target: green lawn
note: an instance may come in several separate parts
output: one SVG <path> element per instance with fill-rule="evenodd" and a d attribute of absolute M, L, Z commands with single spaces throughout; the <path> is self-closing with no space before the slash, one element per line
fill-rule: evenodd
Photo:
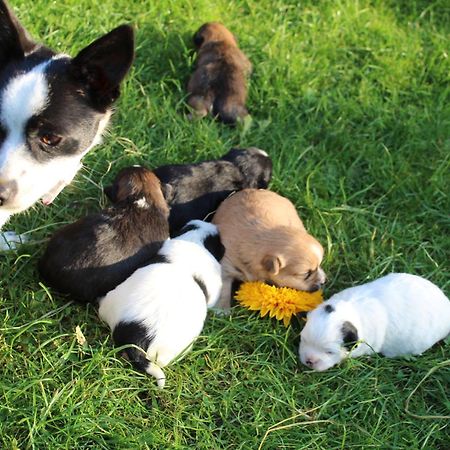
<path fill-rule="evenodd" d="M 293 200 L 308 229 L 322 242 L 327 252 L 323 265 L 329 277 L 325 296 L 393 271 L 406 271 L 427 277 L 450 294 L 450 137 L 449 60 L 450 10 L 448 2 L 417 0 L 366 1 L 194 0 L 99 1 L 83 0 L 14 0 L 17 13 L 33 35 L 57 50 L 73 54 L 103 33 L 124 22 L 135 24 L 138 56 L 125 84 L 110 130 L 103 143 L 84 159 L 85 167 L 50 207 L 37 206 L 33 211 L 14 217 L 5 228 L 32 235 L 33 242 L 15 253 L 0 255 L 0 449 L 263 449 L 450 449 L 449 419 L 412 417 L 404 409 L 408 397 L 429 371 L 445 361 L 415 392 L 408 407 L 415 415 L 450 415 L 450 342 L 438 344 L 421 357 L 393 360 L 377 357 L 349 361 L 324 373 L 314 373 L 299 365 L 297 357 L 299 326 L 287 327 L 236 307 L 230 317 L 210 317 L 192 352 L 180 362 L 166 369 L 166 390 L 158 391 L 153 380 L 134 372 L 114 351 L 108 328 L 98 321 L 94 308 L 75 305 L 40 284 L 36 266 L 44 241 L 54 229 L 106 204 L 101 189 L 122 166 L 140 163 L 153 167 L 164 163 L 197 161 L 222 155 L 232 146 L 257 146 L 269 152 L 274 162 L 273 189 Z M 238 36 L 240 45 L 254 64 L 248 104 L 253 120 L 248 126 L 233 130 L 209 119 L 192 123 L 185 118 L 185 87 L 194 62 L 190 36 L 204 21 L 221 20 Z M 79 325 L 87 341 L 82 347 L 76 340 L 75 327 Z"/>

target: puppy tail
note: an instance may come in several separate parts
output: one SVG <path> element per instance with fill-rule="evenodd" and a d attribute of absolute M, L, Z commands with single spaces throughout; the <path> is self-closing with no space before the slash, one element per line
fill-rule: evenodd
<path fill-rule="evenodd" d="M 145 367 L 145 372 L 154 377 L 155 378 L 159 389 L 163 389 L 164 388 L 166 379 L 165 375 L 163 371 L 159 366 L 152 362 L 149 362 L 146 368 Z"/>

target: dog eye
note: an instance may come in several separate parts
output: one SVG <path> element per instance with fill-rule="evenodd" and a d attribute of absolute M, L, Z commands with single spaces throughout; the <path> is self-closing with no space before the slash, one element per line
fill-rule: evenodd
<path fill-rule="evenodd" d="M 311 271 L 310 269 L 305 275 L 304 279 L 307 280 L 313 273 L 312 269 Z"/>
<path fill-rule="evenodd" d="M 61 142 L 62 138 L 63 137 L 52 134 L 48 133 L 41 136 L 40 137 L 40 141 L 44 144 L 48 146 L 55 146 L 59 144 Z"/>
<path fill-rule="evenodd" d="M 326 351 L 325 353 L 328 355 L 332 355 L 335 353 L 332 351 Z"/>

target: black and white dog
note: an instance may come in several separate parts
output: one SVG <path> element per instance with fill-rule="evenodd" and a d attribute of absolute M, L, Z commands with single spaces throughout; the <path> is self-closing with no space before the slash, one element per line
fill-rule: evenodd
<path fill-rule="evenodd" d="M 72 179 L 81 166 L 81 158 L 98 143 L 110 117 L 112 104 L 119 96 L 119 86 L 129 69 L 134 58 L 134 39 L 132 27 L 124 24 L 87 46 L 74 58 L 61 54 L 56 54 L 48 48 L 34 42 L 4 1 L 0 0 L 0 230 L 11 215 L 27 209 L 40 199 L 48 205 Z"/>
<path fill-rule="evenodd" d="M 137 270 L 131 276 L 100 300 L 99 305 L 99 316 L 112 328 L 114 341 L 117 346 L 135 345 L 126 349 L 126 353 L 135 368 L 156 377 L 159 388 L 164 388 L 165 380 L 163 368 L 189 348 L 202 331 L 208 308 L 213 307 L 219 297 L 222 284 L 220 260 L 223 256 L 224 252 L 216 226 L 210 223 L 195 220 L 188 223 L 181 231 L 181 235 L 173 239 L 166 240 L 151 264 Z"/>
<path fill-rule="evenodd" d="M 160 180 L 165 199 L 170 207 L 169 223 L 171 235 L 175 234 L 188 222 L 195 219 L 204 220 L 217 209 L 221 202 L 227 198 L 231 193 L 247 188 L 267 188 L 272 176 L 272 162 L 268 154 L 264 151 L 255 147 L 245 148 L 246 149 L 233 148 L 220 158 L 216 160 L 209 160 L 198 163 L 188 164 L 171 164 L 158 167 L 152 171 Z M 116 191 L 113 186 L 105 187 L 105 193 L 111 201 L 115 203 Z"/>

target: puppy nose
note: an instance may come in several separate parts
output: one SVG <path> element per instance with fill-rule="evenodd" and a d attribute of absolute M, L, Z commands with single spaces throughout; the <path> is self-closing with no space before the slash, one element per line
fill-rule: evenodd
<path fill-rule="evenodd" d="M 319 290 L 322 286 L 322 284 L 321 283 L 317 283 L 313 285 L 309 290 L 309 292 L 315 292 Z"/>
<path fill-rule="evenodd" d="M 316 364 L 317 360 L 316 360 L 312 358 L 307 358 L 305 362 L 307 366 L 312 367 Z"/>
<path fill-rule="evenodd" d="M 0 206 L 2 206 L 7 203 L 8 200 L 10 199 L 14 192 L 14 188 L 15 184 L 14 182 L 7 182 L 5 183 L 0 183 Z"/>

